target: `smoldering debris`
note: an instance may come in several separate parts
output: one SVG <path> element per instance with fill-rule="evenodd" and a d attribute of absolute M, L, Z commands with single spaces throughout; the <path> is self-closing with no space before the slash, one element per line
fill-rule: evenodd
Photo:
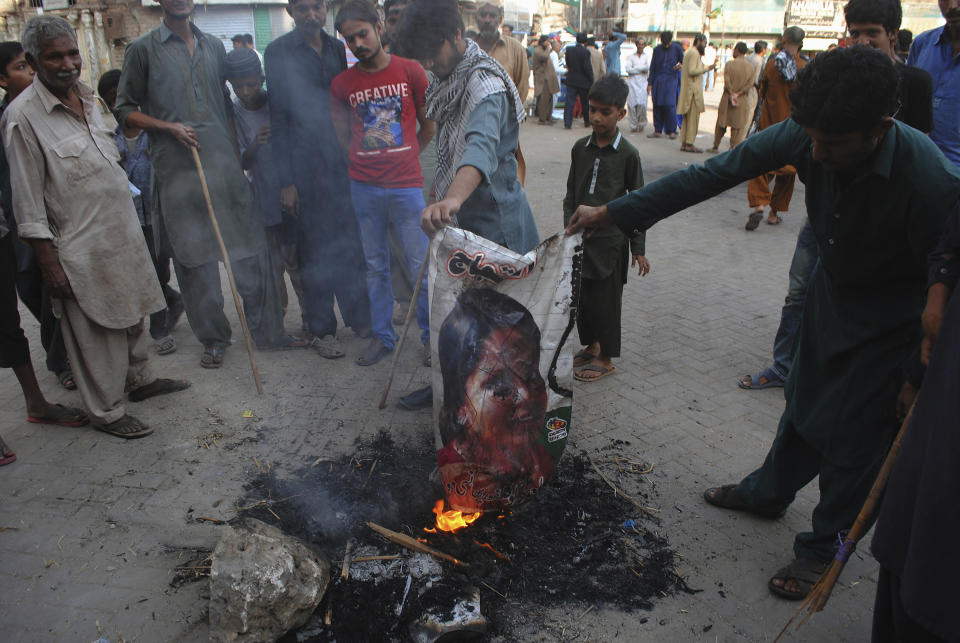
<path fill-rule="evenodd" d="M 491 632 L 510 639 L 518 624 L 529 625 L 546 608 L 567 606 L 579 613 L 611 606 L 623 610 L 650 609 L 657 599 L 678 592 L 692 592 L 677 569 L 677 557 L 654 521 L 612 490 L 607 481 L 601 479 L 586 453 L 566 453 L 559 465 L 557 476 L 529 502 L 508 513 L 486 513 L 470 526 L 452 533 L 423 531 L 435 525 L 434 503 L 443 496 L 439 483 L 430 480 L 436 466 L 436 453 L 429 438 L 415 445 L 397 445 L 385 431 L 370 439 L 358 440 L 354 452 L 336 460 L 311 454 L 291 471 L 277 467 L 256 475 L 237 504 L 242 514 L 258 518 L 308 542 L 326 556 L 337 570 L 347 557 L 346 578 L 337 577 L 307 625 L 284 641 L 419 641 L 429 614 L 439 623 L 478 596 L 477 605 Z M 643 507 L 655 507 L 654 487 L 621 467 L 618 453 L 627 443 L 609 446 L 596 462 Z M 368 522 L 377 523 L 470 564 L 466 566 L 440 561 L 392 543 L 366 526 Z"/>

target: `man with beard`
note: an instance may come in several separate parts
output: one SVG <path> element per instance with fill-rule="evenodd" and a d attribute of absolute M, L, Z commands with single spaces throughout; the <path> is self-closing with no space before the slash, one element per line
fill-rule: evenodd
<path fill-rule="evenodd" d="M 269 91 L 272 142 L 275 162 L 281 179 L 281 204 L 285 211 L 299 220 L 298 249 L 301 259 L 301 275 L 309 332 L 315 336 L 311 346 L 323 357 L 329 359 L 341 358 L 346 354 L 337 335 L 338 322 L 334 312 L 335 297 L 343 320 L 361 339 L 370 337 L 370 312 L 365 278 L 365 266 L 359 231 L 350 196 L 348 162 L 338 144 L 330 115 L 330 86 L 334 77 L 347 68 L 344 44 L 322 31 L 327 17 L 325 0 L 289 0 L 286 11 L 294 19 L 295 29 L 271 42 L 265 52 L 265 73 Z"/>
<path fill-rule="evenodd" d="M 702 59 L 706 44 L 706 36 L 699 34 L 694 38 L 692 47 L 685 52 L 682 65 L 681 88 L 677 110 L 678 114 L 683 116 L 681 131 L 681 152 L 701 153 L 704 151 L 694 145 L 698 131 L 700 116 L 705 110 L 702 77 L 707 70 L 714 68 L 705 66 Z"/>
<path fill-rule="evenodd" d="M 423 181 L 418 156 L 420 149 L 433 138 L 434 124 L 426 119 L 425 96 L 427 77 L 419 63 L 384 52 L 380 39 L 382 28 L 377 9 L 366 0 L 352 0 L 338 12 L 336 26 L 359 63 L 337 76 L 331 86 L 331 110 L 339 142 L 350 160 L 351 194 L 360 228 L 365 258 L 373 337 L 356 362 L 362 366 L 374 364 L 395 349 L 397 337 L 392 325 L 393 302 L 388 231 L 392 226 L 400 243 L 402 256 L 410 274 L 418 275 L 429 242 L 419 227 L 419 216 L 425 205 L 421 190 Z M 429 341 L 428 290 L 424 285 L 415 304 L 423 344 Z"/>
<path fill-rule="evenodd" d="M 18 235 L 32 247 L 52 299 L 86 412 L 95 428 L 123 439 L 141 438 L 153 432 L 147 425 L 127 413 L 122 394 L 127 390 L 131 403 L 185 389 L 188 382 L 155 378 L 149 365 L 143 317 L 166 306 L 139 223 L 110 130 L 104 124 L 93 91 L 79 81 L 82 64 L 74 30 L 63 18 L 46 14 L 28 20 L 22 40 L 28 62 L 37 74 L 35 80 L 8 108 L 0 122 L 10 167 Z M 80 417 L 69 426 L 83 424 Z"/>
<path fill-rule="evenodd" d="M 927 260 L 960 194 L 960 170 L 949 163 L 925 135 L 896 121 L 898 74 L 888 55 L 857 45 L 820 54 L 798 77 L 789 118 L 751 137 L 727 153 L 672 174 L 604 206 L 578 208 L 567 230 L 570 235 L 582 229 L 615 224 L 632 237 L 660 220 L 756 176 L 788 164 L 795 167 L 806 187 L 807 212 L 821 257 L 810 280 L 794 361 L 786 383 L 786 406 L 765 463 L 739 483 L 705 490 L 705 501 L 721 508 L 746 511 L 774 520 L 783 515 L 799 490 L 819 475 L 820 499 L 812 517 L 812 530 L 797 535 L 794 547 L 795 561 L 775 573 L 767 584 L 773 594 L 793 600 L 805 597 L 833 555 L 838 532 L 850 528 L 878 473 L 898 427 L 896 400 L 904 378 L 903 370 L 920 341 L 920 321 L 926 293 Z"/>
<path fill-rule="evenodd" d="M 647 138 L 659 138 L 665 134 L 671 139 L 676 139 L 677 119 L 677 99 L 679 88 L 679 72 L 685 54 L 681 46 L 673 40 L 673 32 L 665 31 L 660 34 L 660 43 L 653 51 L 649 75 L 648 90 L 652 97 L 654 130 Z"/>
<path fill-rule="evenodd" d="M 158 254 L 170 251 L 190 326 L 203 347 L 200 366 L 219 369 L 231 340 L 231 325 L 224 314 L 219 263 L 222 259 L 190 150 L 196 148 L 209 181 L 210 196 L 230 258 L 249 327 L 254 340 L 260 348 L 283 348 L 301 345 L 284 335 L 279 285 L 273 275 L 262 228 L 230 134 L 226 85 L 222 75 L 226 53 L 220 39 L 201 31 L 189 21 L 194 8 L 194 0 L 160 0 L 163 20 L 159 27 L 132 42 L 127 49 L 118 86 L 115 113 L 120 126 L 146 130 L 158 201 L 152 209 L 159 243 Z"/>
<path fill-rule="evenodd" d="M 938 0 L 939 8 L 946 21 L 945 25 L 922 33 L 915 38 L 909 50 L 908 65 L 925 69 L 932 77 L 934 86 L 933 103 L 934 127 L 930 136 L 947 158 L 956 165 L 960 166 L 960 66 L 957 61 L 960 54 L 960 0 Z"/>
<path fill-rule="evenodd" d="M 525 253 L 538 245 L 539 237 L 529 203 L 517 177 L 515 154 L 520 124 L 525 117 L 524 105 L 511 80 L 502 67 L 480 49 L 476 43 L 464 38 L 464 26 L 455 0 L 420 0 L 405 10 L 396 41 L 403 52 L 437 75 L 427 94 L 427 117 L 436 122 L 438 157 L 435 191 L 437 201 L 427 206 L 421 216 L 421 227 L 430 236 L 456 218 L 458 226 L 520 253 Z M 432 392 L 429 386 L 404 398 L 400 403 L 409 409 L 430 405 Z"/>
<path fill-rule="evenodd" d="M 478 6 L 477 17 L 478 29 L 477 44 L 491 57 L 504 67 L 514 84 L 522 102 L 526 101 L 529 89 L 529 74 L 530 70 L 525 51 L 520 42 L 511 36 L 503 36 L 499 28 L 503 18 L 502 7 L 491 2 L 484 2 Z M 517 152 L 518 178 L 522 186 L 525 180 L 525 162 L 518 143 Z"/>

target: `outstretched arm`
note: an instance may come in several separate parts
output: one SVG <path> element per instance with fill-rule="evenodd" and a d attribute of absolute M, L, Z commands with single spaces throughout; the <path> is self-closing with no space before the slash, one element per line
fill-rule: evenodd
<path fill-rule="evenodd" d="M 577 209 L 565 231 L 569 235 L 588 228 L 616 225 L 630 238 L 648 229 L 660 220 L 712 197 L 751 178 L 787 165 L 797 165 L 805 158 L 811 141 L 802 128 L 790 118 L 751 137 L 730 151 L 713 158 L 701 165 L 694 165 L 666 176 L 642 188 L 602 206 L 594 207 L 582 206 Z"/>

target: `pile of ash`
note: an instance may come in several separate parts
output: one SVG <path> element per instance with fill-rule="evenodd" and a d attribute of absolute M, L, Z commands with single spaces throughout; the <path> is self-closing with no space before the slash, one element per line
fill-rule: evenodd
<path fill-rule="evenodd" d="M 627 610 L 650 609 L 657 598 L 680 591 L 693 592 L 675 570 L 676 556 L 654 522 L 615 493 L 584 454 L 567 452 L 559 464 L 557 475 L 531 501 L 507 513 L 485 514 L 470 526 L 452 533 L 423 531 L 435 525 L 434 504 L 443 495 L 439 483 L 431 480 L 437 462 L 430 441 L 410 447 L 395 444 L 385 431 L 371 439 L 358 441 L 354 453 L 337 459 L 307 458 L 292 472 L 274 468 L 252 480 L 238 506 L 247 508 L 242 512 L 307 541 L 330 559 L 337 579 L 309 624 L 284 641 L 412 641 L 411 627 L 428 611 L 441 621 L 478 591 L 490 631 L 508 637 L 531 607 L 614 607 Z M 460 565 L 438 561 L 390 542 L 367 527 L 368 520 L 416 539 L 468 564 Z M 348 542 L 350 563 L 348 579 L 338 575 Z M 636 476 L 621 476 L 622 484 L 651 489 Z M 627 493 L 643 504 L 650 504 L 649 494 L 630 488 Z M 614 462 L 612 452 L 628 444 L 619 443 L 606 448 L 603 463 Z M 608 477 L 624 469 L 618 457 Z"/>

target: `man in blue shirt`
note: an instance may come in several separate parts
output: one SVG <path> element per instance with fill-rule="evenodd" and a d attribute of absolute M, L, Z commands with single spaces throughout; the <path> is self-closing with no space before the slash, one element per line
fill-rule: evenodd
<path fill-rule="evenodd" d="M 649 72 L 648 89 L 652 96 L 653 108 L 654 132 L 648 135 L 649 138 L 658 138 L 665 133 L 672 139 L 676 138 L 677 121 L 676 110 L 680 79 L 680 69 L 684 54 L 682 47 L 673 41 L 673 32 L 665 31 L 660 34 L 661 45 L 654 48 Z"/>
<path fill-rule="evenodd" d="M 910 49 L 908 65 L 925 69 L 932 76 L 934 85 L 933 100 L 934 128 L 930 136 L 946 157 L 956 165 L 960 166 L 960 0 L 938 0 L 940 10 L 947 22 L 944 26 L 925 32 L 916 37 Z"/>
<path fill-rule="evenodd" d="M 611 37 L 604 47 L 604 51 L 606 70 L 608 74 L 621 75 L 621 62 L 620 58 L 621 48 L 626 39 L 626 35 L 615 31 L 611 33 Z"/>

